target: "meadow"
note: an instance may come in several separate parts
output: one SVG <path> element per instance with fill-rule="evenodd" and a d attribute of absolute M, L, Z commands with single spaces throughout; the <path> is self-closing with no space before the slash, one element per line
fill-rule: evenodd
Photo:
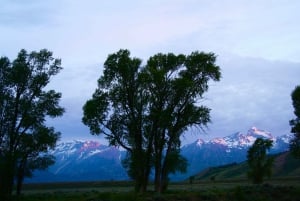
<path fill-rule="evenodd" d="M 263 185 L 252 185 L 246 180 L 203 181 L 198 181 L 192 184 L 187 181 L 185 182 L 181 182 L 171 183 L 168 191 L 163 194 L 158 194 L 153 191 L 153 186 L 149 185 L 149 191 L 144 194 L 138 194 L 133 192 L 133 183 L 129 182 L 116 182 L 112 181 L 108 182 L 81 182 L 59 183 L 35 184 L 28 184 L 24 186 L 24 190 L 20 200 L 25 201 L 228 201 L 278 201 L 295 201 L 300 199 L 300 183 L 298 178 L 281 178 L 274 180 L 267 180 Z"/>

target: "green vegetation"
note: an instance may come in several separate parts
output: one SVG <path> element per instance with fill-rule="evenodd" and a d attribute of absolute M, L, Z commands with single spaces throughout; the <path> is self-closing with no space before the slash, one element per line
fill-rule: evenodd
<path fill-rule="evenodd" d="M 123 147 L 127 151 L 128 155 L 124 163 L 129 175 L 135 182 L 135 188 L 137 192 L 146 192 L 152 168 L 154 172 L 155 192 L 162 192 L 166 190 L 169 180 L 169 173 L 184 172 L 187 166 L 187 160 L 180 155 L 181 136 L 189 127 L 194 126 L 202 128 L 210 122 L 210 109 L 200 104 L 204 93 L 208 91 L 208 81 L 219 81 L 221 74 L 220 69 L 215 63 L 216 57 L 213 53 L 193 52 L 189 55 L 159 54 L 150 57 L 144 67 L 140 58 L 131 58 L 129 50 L 121 50 L 116 53 L 109 55 L 104 64 L 103 74 L 98 81 L 98 86 L 91 99 L 87 101 L 83 108 L 84 112 L 83 123 L 90 127 L 91 134 L 104 134 L 109 141 L 110 145 Z"/>
<path fill-rule="evenodd" d="M 223 201 L 257 200 L 270 201 L 276 200 L 281 201 L 288 201 L 298 200 L 300 193 L 299 172 L 300 174 L 300 161 L 292 156 L 289 152 L 274 155 L 273 176 L 269 179 L 265 179 L 265 183 L 261 185 L 252 185 L 247 178 L 248 163 L 244 162 L 239 164 L 234 163 L 217 167 L 209 168 L 197 175 L 193 176 L 182 182 L 171 182 L 167 191 L 162 194 L 154 193 L 155 186 L 150 182 L 147 193 L 141 194 L 134 192 L 134 182 L 126 181 L 81 182 L 56 183 L 34 184 L 26 184 L 24 188 L 22 200 L 29 201 L 38 201 L 36 200 L 51 201 L 57 200 L 62 201 L 113 201 L 118 200 L 127 201 L 155 201 L 159 200 L 168 201 L 181 201 L 185 200 L 198 201 L 208 200 Z M 214 176 L 214 180 L 210 179 Z"/>
<path fill-rule="evenodd" d="M 55 132 L 54 128 L 46 124 L 46 118 L 53 118 L 63 115 L 64 109 L 58 105 L 61 95 L 53 90 L 45 89 L 52 77 L 59 73 L 61 69 L 61 60 L 52 58 L 52 53 L 45 49 L 38 52 L 27 53 L 25 50 L 21 50 L 15 60 L 11 62 L 7 57 L 0 57 L 0 154 L 0 200 L 10 201 L 15 180 L 17 183 L 17 194 L 20 194 L 24 176 L 30 176 L 33 170 L 38 169 L 44 169 L 54 162 L 53 157 L 47 154 L 48 150 L 54 148 L 61 133 Z"/>
<path fill-rule="evenodd" d="M 292 126 L 291 132 L 294 133 L 294 138 L 290 143 L 290 149 L 292 153 L 296 158 L 300 158 L 300 86 L 297 86 L 294 90 L 291 95 L 294 109 L 294 113 L 296 116 L 296 118 L 290 121 L 290 125 Z"/>
<path fill-rule="evenodd" d="M 35 192 L 25 193 L 22 197 L 22 201 L 102 201 L 159 201 L 157 200 L 166 201 L 181 201 L 185 200 L 200 201 L 241 201 L 239 200 L 248 201 L 256 200 L 271 201 L 275 200 L 278 201 L 284 201 L 288 200 L 291 201 L 298 200 L 300 193 L 300 189 L 299 185 L 295 186 L 283 185 L 271 185 L 267 184 L 263 185 L 249 185 L 244 183 L 234 182 L 233 184 L 223 183 L 212 184 L 210 183 L 195 183 L 192 189 L 190 187 L 187 183 L 170 183 L 169 190 L 162 194 L 158 194 L 153 192 L 147 192 L 143 194 L 135 193 L 132 188 L 125 191 L 120 191 L 116 185 L 112 183 L 106 183 L 101 188 L 101 183 L 99 183 L 97 188 L 90 189 L 82 184 L 82 189 L 74 186 L 73 189 L 65 190 L 57 190 L 54 183 L 52 191 L 49 183 L 48 192 L 37 190 Z M 124 186 L 120 183 L 119 183 L 121 190 Z"/>

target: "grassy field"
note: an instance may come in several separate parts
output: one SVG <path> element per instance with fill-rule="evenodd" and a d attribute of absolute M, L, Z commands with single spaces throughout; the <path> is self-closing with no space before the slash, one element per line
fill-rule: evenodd
<path fill-rule="evenodd" d="M 21 200 L 28 201 L 185 201 L 201 201 L 205 200 L 210 201 L 239 201 L 243 200 L 248 201 L 278 201 L 296 201 L 300 200 L 300 183 L 298 179 L 288 178 L 281 178 L 283 179 L 269 180 L 263 185 L 252 185 L 247 180 L 221 181 L 217 181 L 213 182 L 209 181 L 203 181 L 192 184 L 192 185 L 188 182 L 180 182 L 170 184 L 169 189 L 166 193 L 160 195 L 153 192 L 153 186 L 150 185 L 149 190 L 146 194 L 141 195 L 133 192 L 133 183 L 129 182 L 95 182 L 61 183 L 37 184 L 30 184 L 25 185 Z"/>

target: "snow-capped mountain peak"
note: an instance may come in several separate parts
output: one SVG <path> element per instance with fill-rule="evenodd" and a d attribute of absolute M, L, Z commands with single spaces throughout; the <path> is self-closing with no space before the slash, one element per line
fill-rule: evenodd
<path fill-rule="evenodd" d="M 202 139 L 198 139 L 197 142 L 196 142 L 198 146 L 200 146 L 206 142 Z"/>
<path fill-rule="evenodd" d="M 215 138 L 210 141 L 210 142 L 214 144 L 227 145 L 227 141 L 223 138 L 218 138 L 220 137 L 216 138 Z"/>
<path fill-rule="evenodd" d="M 56 163 L 45 171 L 37 172 L 35 176 L 31 181 L 38 182 L 43 182 L 72 181 L 115 180 L 125 180 L 129 178 L 121 162 L 126 156 L 126 151 L 123 151 L 115 147 L 108 146 L 96 141 L 85 141 L 75 140 L 68 142 L 62 142 L 57 145 L 56 149 L 51 152 L 56 158 Z M 185 145 L 181 148 L 181 153 L 188 161 L 190 165 L 189 165 L 187 173 L 182 175 L 173 175 L 172 179 L 183 179 L 198 172 L 203 169 L 213 166 L 223 165 L 235 162 L 240 162 L 246 160 L 247 151 L 258 137 L 268 138 L 273 140 L 273 146 L 270 153 L 276 153 L 288 150 L 290 140 L 293 136 L 292 134 L 288 134 L 278 137 L 273 137 L 270 132 L 264 131 L 252 126 L 246 133 L 238 132 L 225 137 L 221 137 L 210 140 L 199 139 L 193 143 Z"/>
<path fill-rule="evenodd" d="M 260 138 L 258 137 L 269 139 L 273 139 L 273 137 L 271 133 L 267 131 L 261 130 L 255 127 L 252 127 L 252 128 L 248 130 L 247 136 L 252 136 L 256 138 Z"/>
<path fill-rule="evenodd" d="M 256 128 L 257 127 L 251 127 L 246 134 L 239 132 L 233 134 L 228 136 L 215 138 L 208 141 L 203 141 L 205 140 L 199 139 L 197 140 L 197 144 L 198 146 L 202 146 L 205 144 L 214 144 L 230 148 L 243 148 L 251 146 L 255 141 L 258 138 L 271 139 L 274 143 L 275 146 L 276 144 L 278 139 L 272 136 L 270 132 Z M 285 142 L 288 142 L 290 138 L 290 135 L 286 135 L 284 139 Z"/>
<path fill-rule="evenodd" d="M 269 153 L 273 154 L 289 150 L 289 142 L 293 135 L 289 134 L 273 137 L 271 133 L 267 131 L 261 130 L 255 127 L 251 127 L 246 133 L 239 132 L 229 135 L 225 137 L 220 137 L 216 138 L 206 141 L 199 139 L 194 143 L 183 146 L 181 150 L 182 155 L 190 162 L 190 166 L 188 168 L 188 174 L 183 175 L 187 178 L 190 175 L 198 173 L 199 171 L 209 167 L 216 166 L 224 165 L 236 162 L 241 162 L 247 160 L 247 152 L 257 138 L 269 139 L 273 141 L 273 145 Z"/>

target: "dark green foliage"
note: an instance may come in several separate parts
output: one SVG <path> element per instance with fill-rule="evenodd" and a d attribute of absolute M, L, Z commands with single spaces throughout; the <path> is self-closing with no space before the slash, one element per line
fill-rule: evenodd
<path fill-rule="evenodd" d="M 89 126 L 92 134 L 99 134 L 104 133 L 109 141 L 111 145 L 121 146 L 128 151 L 127 161 L 125 163 L 129 174 L 136 182 L 136 187 L 137 191 L 144 191 L 150 171 L 150 159 L 148 151 L 149 143 L 144 135 L 145 129 L 145 108 L 147 105 L 147 96 L 142 84 L 142 77 L 140 73 L 141 63 L 141 59 L 131 58 L 128 50 L 120 50 L 119 52 L 109 55 L 104 65 L 104 74 L 98 79 L 98 88 L 93 95 L 92 99 L 86 102 L 83 108 L 84 112 L 83 123 Z"/>
<path fill-rule="evenodd" d="M 293 91 L 291 95 L 292 100 L 294 109 L 294 113 L 296 116 L 296 118 L 290 121 L 290 125 L 292 126 L 291 131 L 293 134 L 294 132 L 294 139 L 291 140 L 290 144 L 290 148 L 291 152 L 296 158 L 300 158 L 300 86 L 297 86 Z"/>
<path fill-rule="evenodd" d="M 0 200 L 4 199 L 9 200 L 12 192 L 13 181 L 17 180 L 17 193 L 20 193 L 22 183 L 25 176 L 30 176 L 33 169 L 43 169 L 53 163 L 53 158 L 46 154 L 48 150 L 54 147 L 61 133 L 55 132 L 54 128 L 46 126 L 46 117 L 50 117 L 54 118 L 63 115 L 64 109 L 59 106 L 59 101 L 62 95 L 52 90 L 44 90 L 49 82 L 51 77 L 57 74 L 61 69 L 61 60 L 52 58 L 52 53 L 44 49 L 38 52 L 27 53 L 25 50 L 21 50 L 15 60 L 11 63 L 7 57 L 0 58 L 0 158 Z"/>
<path fill-rule="evenodd" d="M 221 75 L 219 67 L 215 65 L 215 55 L 211 53 L 195 52 L 189 55 L 157 54 L 149 58 L 145 66 L 141 66 L 141 60 L 137 58 L 131 58 L 129 50 L 121 50 L 116 53 L 109 55 L 104 65 L 104 71 L 98 82 L 98 87 L 90 100 L 87 101 L 83 108 L 84 112 L 83 123 L 89 126 L 92 134 L 105 134 L 111 145 L 121 146 L 128 151 L 128 158 L 123 162 L 129 174 L 136 182 L 136 190 L 145 192 L 151 168 L 154 167 L 155 181 L 155 191 L 163 191 L 166 187 L 169 179 L 168 175 L 177 171 L 185 171 L 188 163 L 179 153 L 181 136 L 190 126 L 196 126 L 203 128 L 210 120 L 209 113 L 210 109 L 198 103 L 208 89 L 209 80 L 218 81 Z"/>
<path fill-rule="evenodd" d="M 271 148 L 273 143 L 272 141 L 267 139 L 257 138 L 253 145 L 250 147 L 247 154 L 247 158 L 249 167 L 248 176 L 252 181 L 255 184 L 259 184 L 263 182 L 263 178 L 266 176 L 270 177 L 273 164 L 273 157 L 271 157 L 267 156 L 267 151 Z"/>

